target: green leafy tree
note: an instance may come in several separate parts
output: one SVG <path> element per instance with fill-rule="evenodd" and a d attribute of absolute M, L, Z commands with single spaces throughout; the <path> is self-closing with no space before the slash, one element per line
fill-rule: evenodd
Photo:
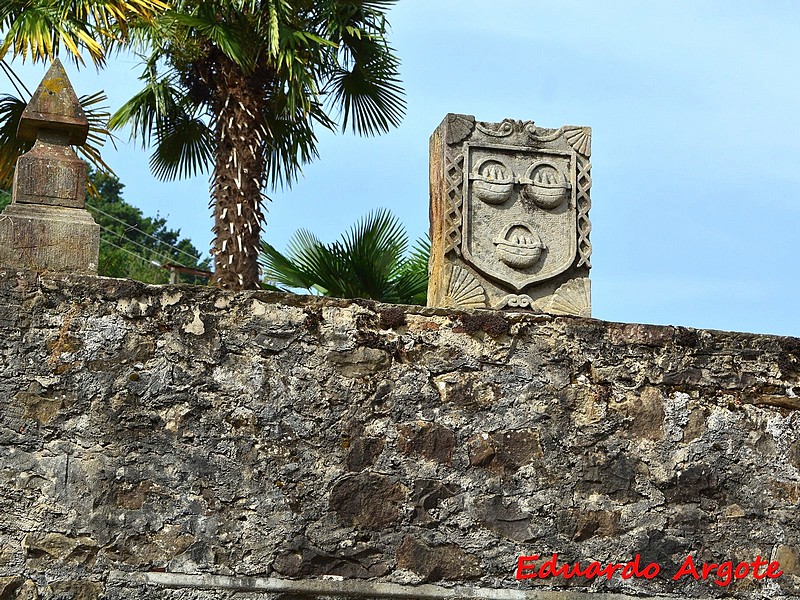
<path fill-rule="evenodd" d="M 408 240 L 406 232 L 395 216 L 385 209 L 378 209 L 362 219 L 336 242 L 326 245 L 310 232 L 302 229 L 296 232 L 289 242 L 286 256 L 266 242 L 262 242 L 261 263 L 268 288 L 286 291 L 301 289 L 341 298 L 364 298 L 404 304 L 425 304 L 428 279 L 427 269 L 430 247 L 428 239 L 419 239 L 411 252 L 407 256 Z"/>
<path fill-rule="evenodd" d="M 293 183 L 302 165 L 318 156 L 315 126 L 335 130 L 340 115 L 342 126 L 364 136 L 385 132 L 400 122 L 405 106 L 398 76 L 398 61 L 387 42 L 386 13 L 396 0 L 183 0 L 172 2 L 172 9 L 154 25 L 137 30 L 147 57 L 142 78 L 146 86 L 111 118 L 111 128 L 130 125 L 133 135 L 155 150 L 150 161 L 154 174 L 168 180 L 210 170 L 214 228 L 215 284 L 232 290 L 259 286 L 258 256 L 266 189 Z"/>
<path fill-rule="evenodd" d="M 170 279 L 170 271 L 164 268 L 168 265 L 202 271 L 208 269 L 208 259 L 201 260 L 201 254 L 187 238 L 181 238 L 179 230 L 170 229 L 164 217 L 144 217 L 142 211 L 124 200 L 121 193 L 124 186 L 116 177 L 101 173 L 95 173 L 90 176 L 98 191 L 98 198 L 87 197 L 87 206 L 101 229 L 101 244 L 98 269 L 100 275 L 129 278 L 149 283 L 167 283 Z M 178 281 L 201 284 L 208 280 L 198 276 L 184 273 L 177 276 Z"/>
<path fill-rule="evenodd" d="M 87 207 L 101 228 L 101 239 L 98 269 L 98 275 L 111 277 L 128 278 L 154 284 L 169 283 L 171 272 L 164 265 L 182 266 L 194 270 L 202 271 L 208 268 L 208 259 L 201 260 L 201 254 L 188 239 L 180 237 L 180 232 L 169 228 L 166 220 L 162 217 L 145 217 L 141 210 L 125 201 L 122 196 L 123 184 L 115 177 L 104 173 L 92 172 L 90 178 L 97 191 L 97 197 L 87 197 Z M 204 278 L 194 275 L 180 274 L 177 280 L 190 283 L 206 283 Z M 0 211 L 11 201 L 10 192 L 0 190 Z"/>

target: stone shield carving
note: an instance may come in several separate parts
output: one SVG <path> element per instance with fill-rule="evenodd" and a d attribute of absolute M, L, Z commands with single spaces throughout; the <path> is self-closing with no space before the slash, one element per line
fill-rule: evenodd
<path fill-rule="evenodd" d="M 490 307 L 514 310 L 528 310 L 588 316 L 590 311 L 589 280 L 591 245 L 589 238 L 591 131 L 588 127 L 566 126 L 556 129 L 539 128 L 531 121 L 504 120 L 499 123 L 480 122 L 467 115 L 448 115 L 431 137 L 431 233 L 432 245 L 428 304 L 433 306 Z M 468 302 L 456 302 L 463 292 L 454 284 L 465 285 L 468 280 L 470 291 L 480 289 L 482 294 L 471 294 Z M 568 301 L 563 299 L 566 290 L 586 290 Z"/>
<path fill-rule="evenodd" d="M 526 151 L 506 145 L 465 143 L 463 151 L 467 176 L 463 207 L 462 254 L 466 262 L 481 273 L 519 292 L 531 284 L 552 278 L 566 271 L 574 263 L 577 247 L 577 216 L 575 196 L 575 158 L 568 153 Z"/>

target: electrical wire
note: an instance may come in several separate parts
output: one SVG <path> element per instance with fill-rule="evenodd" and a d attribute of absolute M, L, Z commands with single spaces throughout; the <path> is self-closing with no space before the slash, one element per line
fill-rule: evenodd
<path fill-rule="evenodd" d="M 88 209 L 94 210 L 107 217 L 122 224 L 128 229 L 136 231 L 149 238 L 192 259 L 192 263 L 198 261 L 199 257 L 166 242 L 140 229 L 133 225 L 110 214 L 95 206 L 87 204 Z M 115 231 L 114 234 L 119 235 Z"/>
<path fill-rule="evenodd" d="M 138 228 L 110 214 L 95 206 L 87 204 L 86 206 L 90 209 L 96 211 L 105 216 L 122 224 L 127 228 L 138 232 L 145 236 L 150 238 L 192 259 L 192 263 L 198 261 L 199 257 L 193 255 L 154 236 L 145 232 Z"/>
<path fill-rule="evenodd" d="M 147 259 L 137 254 L 106 239 L 101 238 L 101 242 L 105 243 L 126 253 L 152 266 L 163 268 L 163 265 L 159 262 L 155 260 Z"/>
<path fill-rule="evenodd" d="M 127 238 L 122 234 L 111 229 L 101 225 L 101 228 L 108 233 L 118 237 L 125 242 L 133 244 L 148 252 L 153 252 L 152 248 L 150 248 L 143 244 L 134 240 Z M 157 253 L 162 259 L 166 259 L 171 262 L 173 262 L 179 266 L 186 268 L 191 268 L 167 255 L 162 253 Z"/>
<path fill-rule="evenodd" d="M 154 259 L 147 259 L 140 255 L 114 243 L 104 238 L 101 238 L 101 242 L 109 245 L 128 254 L 133 257 L 138 259 L 144 263 L 158 268 L 169 269 L 174 275 L 175 270 L 166 265 L 165 265 Z M 191 271 L 192 268 L 179 265 Z M 212 274 L 208 274 L 209 277 Z"/>
<path fill-rule="evenodd" d="M 166 242 L 108 213 L 97 207 L 86 204 L 89 209 L 95 210 L 101 214 L 124 225 L 127 229 L 131 229 L 185 256 L 190 258 L 192 263 L 196 263 L 199 257 Z M 32 97 L 30 90 L 26 87 L 24 83 L 4 60 L 0 60 L 0 67 L 13 86 L 21 98 L 25 96 L 22 90 L 26 92 L 28 97 Z M 146 250 L 151 251 L 151 249 L 140 243 L 124 237 L 123 235 L 108 228 L 101 226 L 103 230 L 117 236 Z M 106 242 L 111 245 L 127 252 L 143 260 L 148 260 L 123 248 L 111 242 Z M 176 259 L 170 257 L 171 261 L 178 265 L 187 268 L 191 268 Z"/>

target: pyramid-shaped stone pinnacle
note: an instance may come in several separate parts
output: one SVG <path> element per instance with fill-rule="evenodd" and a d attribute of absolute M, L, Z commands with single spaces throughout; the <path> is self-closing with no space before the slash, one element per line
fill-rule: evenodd
<path fill-rule="evenodd" d="M 75 145 L 83 145 L 87 138 L 89 127 L 88 121 L 60 60 L 55 59 L 24 111 L 21 118 L 16 136 L 22 140 L 35 141 L 39 130 L 44 129 L 69 134 L 69 143 Z"/>

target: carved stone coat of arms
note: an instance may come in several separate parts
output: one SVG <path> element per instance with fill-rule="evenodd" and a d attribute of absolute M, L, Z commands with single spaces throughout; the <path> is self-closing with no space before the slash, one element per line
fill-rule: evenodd
<path fill-rule="evenodd" d="M 587 127 L 566 126 L 556 129 L 539 128 L 531 121 L 477 122 L 472 116 L 449 114 L 432 135 L 430 148 L 431 222 L 431 254 L 428 305 L 462 308 L 527 309 L 558 314 L 590 316 L 590 289 L 589 276 L 591 248 L 589 234 L 591 129 Z"/>

